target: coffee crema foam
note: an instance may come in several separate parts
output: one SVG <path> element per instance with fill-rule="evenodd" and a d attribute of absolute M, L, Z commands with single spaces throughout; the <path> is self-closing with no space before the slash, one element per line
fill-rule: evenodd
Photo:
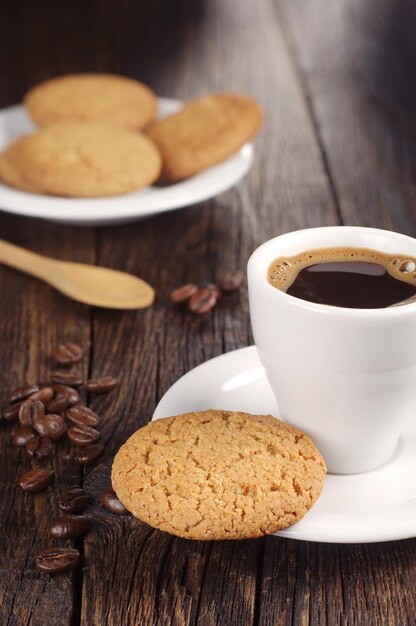
<path fill-rule="evenodd" d="M 300 271 L 313 265 L 319 264 L 350 261 L 354 262 L 375 263 L 384 267 L 393 278 L 416 286 L 416 258 L 404 255 L 384 253 L 373 249 L 349 247 L 340 247 L 338 248 L 327 248 L 311 249 L 294 256 L 285 256 L 275 259 L 270 265 L 268 271 L 268 282 L 277 289 L 286 292 L 294 282 Z"/>

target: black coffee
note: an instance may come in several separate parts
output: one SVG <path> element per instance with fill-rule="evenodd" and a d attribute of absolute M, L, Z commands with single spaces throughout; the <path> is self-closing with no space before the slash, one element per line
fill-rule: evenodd
<path fill-rule="evenodd" d="M 273 286 L 293 296 L 310 302 L 340 307 L 369 309 L 384 308 L 404 303 L 411 298 L 416 298 L 416 258 L 382 253 L 374 250 L 358 248 L 330 248 L 324 249 L 310 250 L 293 257 L 284 257 L 276 259 L 269 267 L 268 280 Z"/>

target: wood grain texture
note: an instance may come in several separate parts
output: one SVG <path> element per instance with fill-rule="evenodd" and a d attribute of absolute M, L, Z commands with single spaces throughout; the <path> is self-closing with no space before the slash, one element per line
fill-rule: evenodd
<path fill-rule="evenodd" d="M 192 208 L 133 225 L 102 230 L 99 239 L 99 260 L 125 271 L 139 272 L 158 291 L 157 301 L 150 311 L 115 316 L 98 310 L 94 316 L 92 370 L 111 374 L 114 364 L 123 364 L 123 382 L 112 399 L 97 400 L 96 409 L 112 416 L 104 433 L 109 453 L 115 452 L 131 433 L 151 418 L 157 400 L 179 376 L 206 359 L 251 343 L 246 288 L 238 295 L 224 297 L 212 314 L 200 320 L 171 307 L 166 297 L 172 288 L 184 282 L 213 282 L 224 269 L 244 268 L 253 249 L 269 236 L 302 226 L 337 223 L 337 215 L 303 95 L 283 42 L 272 4 L 264 0 L 255 4 L 219 0 L 201 5 L 203 16 L 194 12 L 178 12 L 168 24 L 163 21 L 152 22 L 154 41 L 163 41 L 167 50 L 177 44 L 178 52 L 173 65 L 171 57 L 159 56 L 148 79 L 159 94 L 181 98 L 210 91 L 232 88 L 250 92 L 265 108 L 266 126 L 257 143 L 258 157 L 246 183 L 216 199 Z M 237 625 L 254 623 L 262 542 L 216 543 L 208 546 L 166 537 L 157 531 L 143 540 L 144 529 L 135 527 L 115 535 L 100 528 L 90 534 L 85 546 L 88 568 L 84 574 L 84 600 L 82 608 L 82 624 L 99 624 L 120 613 L 126 623 L 159 624 Z M 102 551 L 107 555 L 107 566 L 112 573 L 105 586 L 99 585 Z M 136 77 L 148 76 L 147 62 L 136 55 Z M 110 58 L 115 67 L 124 66 L 123 47 L 115 44 L 119 56 Z M 149 545 L 160 549 L 149 559 Z M 131 20 L 128 12 L 120 19 Z M 132 576 L 126 585 L 126 571 Z M 109 475 L 105 463 L 101 470 Z"/>
<path fill-rule="evenodd" d="M 49 536 L 48 524 L 58 515 L 57 496 L 66 488 L 79 483 L 79 471 L 69 454 L 70 446 L 61 442 L 55 447 L 51 463 L 57 479 L 47 491 L 34 495 L 25 495 L 16 483 L 19 476 L 32 465 L 24 450 L 14 448 L 10 442 L 10 436 L 15 424 L 0 423 L 1 452 L 0 457 L 0 624 L 46 624 L 50 623 L 69 624 L 73 613 L 75 581 L 74 576 L 65 574 L 55 579 L 38 573 L 35 569 L 34 559 L 40 549 L 54 545 Z M 51 347 L 61 340 L 73 340 L 84 346 L 85 357 L 81 366 L 86 375 L 88 370 L 90 327 L 90 312 L 87 307 L 71 302 L 41 282 L 8 268 L 0 267 L 0 385 L 2 402 L 10 390 L 20 384 L 47 381 L 52 367 L 50 356 Z M 94 260 L 92 231 L 57 227 L 46 223 L 2 216 L 0 218 L 0 230 L 3 237 L 15 243 L 58 258 L 90 262 Z"/>
<path fill-rule="evenodd" d="M 276 0 L 294 60 L 300 64 L 304 89 L 311 103 L 311 110 L 329 170 L 344 223 L 397 230 L 413 236 L 416 232 L 416 192 L 415 171 L 416 149 L 416 83 L 415 79 L 416 41 L 414 34 L 416 11 L 414 3 L 408 0 L 398 3 L 393 0 L 370 0 L 364 4 L 358 0 L 334 2 L 300 0 L 296 2 Z"/>
<path fill-rule="evenodd" d="M 0 381 L 2 396 L 20 381 L 46 378 L 51 368 L 46 357 L 56 341 L 71 339 L 85 346 L 84 372 L 121 376 L 120 385 L 108 396 L 91 398 L 91 406 L 103 416 L 102 432 L 107 451 L 98 464 L 83 475 L 76 469 L 65 446 L 58 447 L 52 462 L 60 478 L 53 488 L 35 497 L 25 496 L 16 485 L 16 477 L 29 466 L 26 457 L 9 446 L 9 426 L 0 424 L 0 624 L 110 626 L 383 626 L 416 624 L 415 587 L 416 571 L 415 540 L 363 546 L 343 546 L 295 542 L 271 537 L 254 541 L 205 543 L 176 539 L 128 517 L 118 517 L 103 510 L 97 496 L 108 486 L 112 456 L 131 433 L 149 420 L 160 397 L 179 376 L 206 359 L 252 343 L 245 286 L 240 294 L 224 297 L 211 315 L 198 319 L 171 306 L 166 297 L 172 288 L 187 281 L 212 282 L 225 269 L 244 268 L 251 251 L 261 242 L 277 234 L 302 227 L 348 223 L 392 228 L 415 235 L 414 182 L 416 84 L 411 76 L 414 51 L 412 2 L 346 0 L 330 4 L 321 0 L 152 0 L 95 0 L 64 3 L 20 1 L 0 3 L 0 107 L 17 102 L 28 87 L 52 75 L 75 71 L 114 71 L 138 78 L 150 84 L 160 95 L 183 98 L 221 89 L 242 89 L 260 101 L 266 113 L 265 128 L 256 143 L 256 162 L 245 182 L 217 198 L 200 205 L 130 225 L 97 229 L 80 229 L 0 215 L 0 236 L 39 252 L 65 259 L 98 263 L 141 276 L 156 288 L 157 298 L 151 310 L 132 312 L 93 310 L 71 302 L 39 282 L 0 266 Z M 85 559 L 77 574 L 51 578 L 34 570 L 34 555 L 47 543 L 47 526 L 55 514 L 58 491 L 79 482 L 93 498 L 87 512 L 94 517 L 94 528 L 80 545 Z"/>

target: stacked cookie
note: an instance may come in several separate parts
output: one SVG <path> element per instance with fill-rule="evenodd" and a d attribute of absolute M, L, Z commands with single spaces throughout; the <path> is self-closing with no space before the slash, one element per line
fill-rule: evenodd
<path fill-rule="evenodd" d="M 103 74 L 84 74 L 65 76 L 47 81 L 31 89 L 23 100 L 29 115 L 40 128 L 39 132 L 16 139 L 0 157 L 0 175 L 4 182 L 18 189 L 35 193 L 77 197 L 109 196 L 125 193 L 153 183 L 159 175 L 161 168 L 161 158 L 158 150 L 146 136 L 139 132 L 154 118 L 156 110 L 156 98 L 152 91 L 137 81 L 122 77 Z"/>
<path fill-rule="evenodd" d="M 155 121 L 157 102 L 155 95 L 148 87 L 132 79 L 108 74 L 79 74 L 52 79 L 32 88 L 24 98 L 24 103 L 31 118 L 40 128 L 36 133 L 18 138 L 0 156 L 0 176 L 3 182 L 17 189 L 33 193 L 75 197 L 93 197 L 119 195 L 159 182 L 172 183 L 182 180 L 229 157 L 257 132 L 261 123 L 261 111 L 254 101 L 240 94 L 232 93 L 215 94 L 187 102 L 179 112 L 160 121 Z"/>

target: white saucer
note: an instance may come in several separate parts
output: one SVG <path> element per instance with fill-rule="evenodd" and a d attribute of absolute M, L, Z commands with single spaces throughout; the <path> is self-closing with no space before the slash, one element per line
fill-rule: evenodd
<path fill-rule="evenodd" d="M 0 209 L 15 214 L 41 218 L 56 222 L 78 225 L 108 225 L 133 221 L 197 203 L 220 194 L 236 184 L 249 170 L 253 161 L 253 144 L 246 144 L 236 154 L 219 164 L 203 171 L 188 180 L 165 187 L 150 187 L 120 196 L 103 198 L 83 199 L 65 198 L 39 195 L 18 191 L 0 183 Z M 35 127 L 26 114 L 22 104 L 0 110 L 0 152 L 15 138 L 34 131 Z M 158 98 L 158 117 L 163 117 L 180 109 L 182 103 L 177 100 Z"/>
<path fill-rule="evenodd" d="M 321 497 L 311 511 L 300 522 L 276 534 L 286 538 L 324 542 L 352 543 L 384 541 L 416 537 L 416 424 L 404 434 L 393 459 L 382 467 L 368 473 L 346 476 L 328 475 Z M 260 414 L 270 413 L 278 416 L 277 406 L 254 346 L 235 351 L 215 358 L 195 368 L 176 382 L 166 393 L 156 408 L 153 419 L 198 410 L 215 409 L 238 410 Z"/>

